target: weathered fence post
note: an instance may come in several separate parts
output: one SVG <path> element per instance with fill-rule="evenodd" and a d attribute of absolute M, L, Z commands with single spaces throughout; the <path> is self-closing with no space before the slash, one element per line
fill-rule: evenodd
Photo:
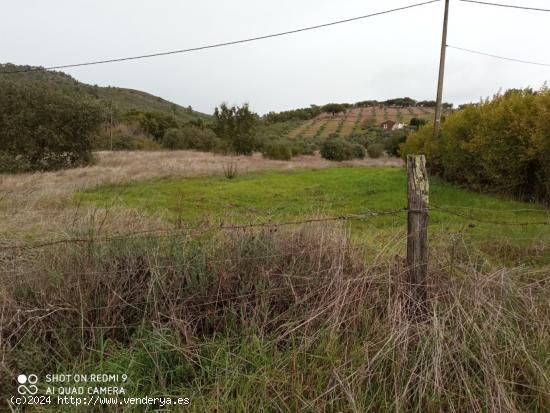
<path fill-rule="evenodd" d="M 426 277 L 427 271 L 427 255 L 428 251 L 427 246 L 427 236 L 429 192 L 429 185 L 424 155 L 407 155 L 408 207 L 407 259 L 407 272 L 406 279 L 409 287 L 408 296 L 412 300 L 411 305 L 414 313 L 422 312 L 425 307 L 425 302 L 427 295 Z"/>

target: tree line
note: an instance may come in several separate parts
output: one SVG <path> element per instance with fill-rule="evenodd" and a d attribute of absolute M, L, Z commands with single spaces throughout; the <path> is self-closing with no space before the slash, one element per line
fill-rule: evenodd
<path fill-rule="evenodd" d="M 460 110 L 448 116 L 442 125 L 441 138 L 432 139 L 432 125 L 426 126 L 411 134 L 401 149 L 404 155 L 411 153 L 422 153 L 426 155 L 428 168 L 434 173 L 449 181 L 463 185 L 475 190 L 497 192 L 528 200 L 550 203 L 550 91 L 546 86 L 539 90 L 525 89 L 514 89 L 482 101 L 477 104 L 466 105 Z"/>

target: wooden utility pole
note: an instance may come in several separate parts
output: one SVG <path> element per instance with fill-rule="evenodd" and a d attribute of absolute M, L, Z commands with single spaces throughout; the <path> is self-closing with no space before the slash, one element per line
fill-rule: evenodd
<path fill-rule="evenodd" d="M 407 174 L 408 186 L 407 190 L 408 202 L 407 262 L 407 272 L 406 279 L 409 289 L 407 295 L 410 299 L 414 314 L 418 314 L 418 310 L 423 310 L 427 295 L 426 277 L 427 273 L 428 253 L 427 227 L 428 223 L 429 185 L 424 155 L 407 155 Z"/>
<path fill-rule="evenodd" d="M 111 99 L 110 106 L 110 147 L 111 153 L 113 150 L 113 103 Z"/>
<path fill-rule="evenodd" d="M 442 101 L 443 87 L 446 51 L 447 35 L 448 18 L 449 4 L 449 0 L 445 0 L 445 5 L 443 25 L 442 39 L 440 57 L 439 74 L 438 81 L 437 94 L 434 125 L 433 137 L 437 139 L 440 135 L 441 125 Z"/>

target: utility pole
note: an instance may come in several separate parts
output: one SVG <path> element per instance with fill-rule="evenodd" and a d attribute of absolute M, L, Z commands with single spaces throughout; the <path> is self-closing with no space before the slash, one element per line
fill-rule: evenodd
<path fill-rule="evenodd" d="M 439 74 L 437 92 L 437 98 L 436 102 L 435 115 L 433 137 L 437 139 L 440 135 L 441 124 L 442 102 L 443 84 L 444 78 L 445 60 L 446 50 L 447 36 L 448 16 L 449 4 L 449 0 L 445 0 L 445 5 L 443 27 L 441 49 L 440 57 Z"/>
<path fill-rule="evenodd" d="M 110 106 L 110 147 L 111 153 L 113 150 L 113 102 L 111 99 Z"/>

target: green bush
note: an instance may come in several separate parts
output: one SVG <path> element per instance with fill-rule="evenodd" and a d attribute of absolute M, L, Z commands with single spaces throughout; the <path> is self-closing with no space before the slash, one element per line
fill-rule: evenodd
<path fill-rule="evenodd" d="M 101 123 L 101 112 L 98 106 L 83 99 L 65 95 L 57 88 L 32 81 L 24 84 L 7 80 L 0 80 L 0 117 L 1 121 L 0 134 L 0 172 L 19 172 L 35 170 L 51 170 L 88 164 L 93 161 L 92 150 L 92 140 Z"/>
<path fill-rule="evenodd" d="M 19 155 L 15 155 L 11 153 L 4 151 L 0 151 L 0 173 L 18 173 L 32 170 L 33 169 L 29 163 L 28 159 L 25 158 Z"/>
<path fill-rule="evenodd" d="M 400 145 L 406 141 L 407 136 L 407 132 L 403 130 L 399 130 L 391 132 L 389 137 L 383 142 L 384 149 L 388 155 L 399 157 L 400 155 Z"/>
<path fill-rule="evenodd" d="M 450 114 L 443 125 L 440 138 L 435 141 L 432 137 L 433 126 L 424 126 L 411 135 L 401 147 L 402 156 L 413 153 L 422 153 L 426 155 L 430 172 L 436 174 L 449 181 L 465 185 L 476 190 L 488 190 L 530 200 L 538 200 L 550 204 L 550 91 L 545 87 L 535 92 L 530 89 L 520 90 L 511 90 L 502 95 L 497 95 L 476 105 L 469 105 L 455 113 Z"/>
<path fill-rule="evenodd" d="M 178 123 L 173 115 L 160 112 L 145 112 L 138 110 L 129 110 L 124 117 L 127 122 L 137 123 L 150 135 L 156 139 L 161 140 L 168 129 L 178 127 Z"/>
<path fill-rule="evenodd" d="M 161 146 L 156 140 L 144 137 L 137 137 L 134 141 L 136 150 L 152 151 L 161 149 Z"/>
<path fill-rule="evenodd" d="M 225 142 L 224 147 L 229 149 L 236 154 L 246 155 L 250 155 L 260 147 L 256 135 L 256 131 L 259 121 L 258 115 L 252 112 L 246 104 L 240 107 L 233 106 L 229 107 L 224 103 L 215 108 L 214 115 L 216 122 L 214 128 L 216 135 Z"/>
<path fill-rule="evenodd" d="M 113 150 L 125 151 L 129 151 L 137 149 L 136 148 L 136 143 L 134 138 L 130 135 L 113 135 L 113 137 L 112 146 Z"/>
<path fill-rule="evenodd" d="M 203 151 L 211 151 L 218 147 L 220 141 L 212 130 L 205 128 L 200 128 L 192 125 L 188 125 L 180 128 L 172 128 L 167 130 L 161 142 L 163 147 L 169 149 L 191 149 Z"/>
<path fill-rule="evenodd" d="M 270 159 L 279 160 L 290 160 L 292 157 L 292 151 L 290 146 L 288 143 L 280 142 L 272 142 L 265 145 L 262 151 L 263 157 Z"/>
<path fill-rule="evenodd" d="M 307 155 L 314 155 L 318 147 L 312 140 L 298 140 L 300 141 L 295 141 L 291 148 L 292 152 L 292 156 Z"/>
<path fill-rule="evenodd" d="M 326 159 L 336 161 L 340 161 L 349 160 L 353 158 L 352 145 L 348 142 L 342 139 L 338 138 L 336 139 L 328 139 L 321 144 L 320 152 L 322 157 Z"/>
<path fill-rule="evenodd" d="M 382 156 L 384 152 L 384 148 L 382 144 L 375 143 L 373 144 L 369 144 L 367 147 L 367 152 L 370 158 L 378 158 Z"/>
<path fill-rule="evenodd" d="M 357 132 L 353 132 L 349 139 L 352 143 L 358 144 L 363 146 L 366 147 L 368 143 L 368 137 L 366 133 Z"/>
<path fill-rule="evenodd" d="M 354 143 L 356 144 L 351 144 L 351 150 L 353 159 L 354 158 L 364 159 L 366 155 L 365 147 L 359 144 L 358 144 Z"/>

